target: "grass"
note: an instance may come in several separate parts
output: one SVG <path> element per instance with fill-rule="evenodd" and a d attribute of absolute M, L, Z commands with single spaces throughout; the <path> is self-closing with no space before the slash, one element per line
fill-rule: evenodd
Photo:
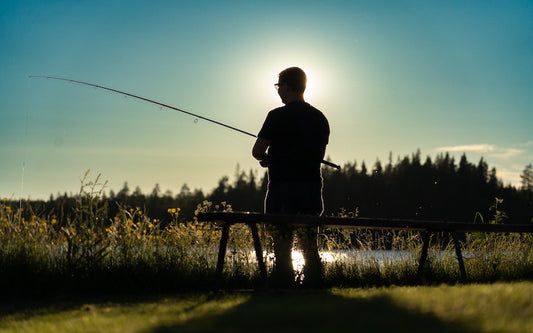
<path fill-rule="evenodd" d="M 0 332 L 240 332 L 328 332 L 332 331 L 393 332 L 533 332 L 533 283 L 529 282 L 407 287 L 365 288 L 336 288 L 319 291 L 273 291 L 265 293 L 240 292 L 213 294 L 206 293 L 158 296 L 153 295 L 104 296 L 77 298 L 58 298 L 29 302 L 0 303 Z"/>
<path fill-rule="evenodd" d="M 221 231 L 216 225 L 180 219 L 180 208 L 168 207 L 170 224 L 162 225 L 139 207 L 122 207 L 114 219 L 108 220 L 106 208 L 99 199 L 105 184 L 101 184 L 98 177 L 93 181 L 87 180 L 83 180 L 72 217 L 66 221 L 58 221 L 55 215 L 46 212 L 36 213 L 29 207 L 16 207 L 5 199 L 0 201 L 0 293 L 6 298 L 45 296 L 59 293 L 160 292 L 205 291 L 212 288 L 218 247 Z M 387 232 L 341 229 L 323 229 L 319 236 L 320 248 L 324 250 L 351 250 L 354 255 L 325 264 L 325 286 L 330 287 L 363 287 L 419 284 L 417 260 L 422 243 L 420 233 L 407 231 Z M 527 280 L 533 279 L 533 235 L 472 233 L 465 235 L 462 245 L 469 283 Z M 223 289 L 246 289 L 256 287 L 259 280 L 250 233 L 246 226 L 236 224 L 232 228 L 225 265 Z M 460 278 L 452 243 L 440 234 L 432 243 L 423 281 L 434 284 L 444 283 L 451 284 L 458 282 Z M 382 261 L 375 257 L 358 258 L 357 253 L 368 252 L 377 249 L 387 249 L 410 254 L 400 259 Z M 260 238 L 268 257 L 272 256 L 272 235 L 261 225 Z M 229 210 L 229 205 L 223 204 L 219 206 L 206 201 L 198 206 L 198 211 Z M 267 269 L 272 269 L 272 260 L 267 260 Z M 501 214 L 497 210 L 494 223 Z"/>
<path fill-rule="evenodd" d="M 507 282 L 533 279 L 533 235 L 471 233 L 464 236 L 462 244 L 469 285 L 455 285 L 460 279 L 452 243 L 440 234 L 433 241 L 423 279 L 432 286 L 418 286 L 417 261 L 421 245 L 420 235 L 415 232 L 377 232 L 365 230 L 323 229 L 319 238 L 321 250 L 348 250 L 355 254 L 368 253 L 375 249 L 389 249 L 406 254 L 403 258 L 391 260 L 353 255 L 328 263 L 325 268 L 325 284 L 329 289 L 318 291 L 229 292 L 218 294 L 209 293 L 213 283 L 220 229 L 216 225 L 180 220 L 180 208 L 168 207 L 171 224 L 162 225 L 139 207 L 123 207 L 113 219 L 107 220 L 106 208 L 99 199 L 102 188 L 98 178 L 94 181 L 82 181 L 78 202 L 71 219 L 61 222 L 51 213 L 34 213 L 30 207 L 16 207 L 5 198 L 0 205 L 0 332 L 209 332 L 265 332 L 332 331 L 341 330 L 413 332 L 533 332 L 533 282 Z M 222 287 L 226 290 L 248 290 L 257 285 L 259 279 L 249 230 L 246 226 L 234 225 L 231 231 Z M 269 258 L 272 254 L 272 236 L 261 226 L 259 235 Z M 215 206 L 205 201 L 197 210 L 232 209 L 227 205 Z M 271 270 L 272 262 L 267 259 L 267 268 Z"/>

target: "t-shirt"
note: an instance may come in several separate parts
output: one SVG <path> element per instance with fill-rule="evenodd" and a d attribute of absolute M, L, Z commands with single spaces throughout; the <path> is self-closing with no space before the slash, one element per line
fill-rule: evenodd
<path fill-rule="evenodd" d="M 268 173 L 270 182 L 295 181 L 312 181 L 321 182 L 322 180 L 320 168 L 328 142 L 330 133 L 328 121 L 322 112 L 305 102 L 296 101 L 275 109 L 269 112 L 263 125 L 258 135 L 259 138 L 270 140 L 271 144 L 268 151 Z"/>

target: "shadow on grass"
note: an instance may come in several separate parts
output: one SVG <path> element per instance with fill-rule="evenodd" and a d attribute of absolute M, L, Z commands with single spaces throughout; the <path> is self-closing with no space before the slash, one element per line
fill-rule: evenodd
<path fill-rule="evenodd" d="M 221 313 L 208 315 L 192 319 L 183 323 L 173 324 L 154 328 L 146 332 L 162 333 L 173 332 L 325 332 L 347 331 L 375 332 L 477 332 L 460 323 L 446 322 L 432 315 L 401 308 L 386 297 L 381 296 L 377 297 L 355 298 L 334 295 L 327 291 L 287 292 L 255 293 L 248 301 Z"/>

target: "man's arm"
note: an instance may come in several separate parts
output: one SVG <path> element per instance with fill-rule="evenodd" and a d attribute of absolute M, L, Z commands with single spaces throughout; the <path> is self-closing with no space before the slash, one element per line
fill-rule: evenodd
<path fill-rule="evenodd" d="M 257 139 L 252 149 L 252 156 L 259 161 L 262 166 L 266 166 L 267 152 L 269 145 L 270 147 L 271 141 L 263 138 L 257 138 Z"/>

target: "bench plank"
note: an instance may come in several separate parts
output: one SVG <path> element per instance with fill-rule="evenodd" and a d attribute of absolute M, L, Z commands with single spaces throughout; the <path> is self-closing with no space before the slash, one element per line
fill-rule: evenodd
<path fill-rule="evenodd" d="M 394 219 L 390 218 L 340 217 L 326 217 L 306 215 L 287 215 L 265 214 L 253 212 L 214 212 L 210 213 L 198 213 L 198 221 L 212 222 L 216 221 L 230 223 L 264 223 L 276 225 L 279 224 L 289 224 L 297 226 L 330 226 L 349 227 L 373 229 L 424 230 L 452 232 L 508 232 L 533 233 L 533 224 L 486 224 L 431 220 Z"/>

